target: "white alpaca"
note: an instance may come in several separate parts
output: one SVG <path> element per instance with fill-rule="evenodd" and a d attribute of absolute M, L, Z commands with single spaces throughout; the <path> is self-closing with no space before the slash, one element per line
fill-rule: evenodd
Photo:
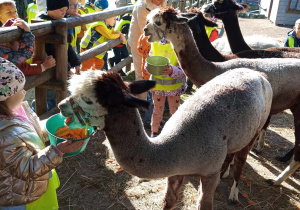
<path fill-rule="evenodd" d="M 248 153 L 253 143 L 269 114 L 272 98 L 272 92 L 271 85 L 260 73 L 246 69 L 237 69 L 220 75 L 203 86 L 181 106 L 165 125 L 160 135 L 155 138 L 149 138 L 145 131 L 137 108 L 145 108 L 149 106 L 149 102 L 136 98 L 131 94 L 140 94 L 155 86 L 154 81 L 137 81 L 130 84 L 124 83 L 118 74 L 112 72 L 90 71 L 72 77 L 70 89 L 72 95 L 59 104 L 62 115 L 75 118 L 72 123 L 78 123 L 74 110 L 73 100 L 83 111 L 85 116 L 79 115 L 80 117 L 89 116 L 86 120 L 93 126 L 97 126 L 105 131 L 116 159 L 120 165 L 128 172 L 139 177 L 152 179 L 168 177 L 168 183 L 164 209 L 170 209 L 174 207 L 178 198 L 178 194 L 185 175 L 199 175 L 201 179 L 200 195 L 198 204 L 200 209 L 212 209 L 215 188 L 219 182 L 221 169 L 227 154 L 235 154 L 236 166 L 235 183 L 232 188 L 229 199 L 234 202 L 238 197 L 238 189 L 237 184 Z"/>
<path fill-rule="evenodd" d="M 280 44 L 276 41 L 268 37 L 258 36 L 260 35 L 253 35 L 255 36 L 250 36 L 244 37 L 245 41 L 248 45 L 248 46 L 254 50 L 267 49 L 267 48 L 276 47 L 280 47 Z M 222 54 L 228 55 L 232 53 L 227 37 L 221 37 L 212 42 L 212 45 Z"/>

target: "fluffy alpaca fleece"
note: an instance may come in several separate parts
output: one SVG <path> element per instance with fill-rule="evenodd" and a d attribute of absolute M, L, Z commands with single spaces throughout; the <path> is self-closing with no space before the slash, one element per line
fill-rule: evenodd
<path fill-rule="evenodd" d="M 101 77 L 104 71 L 85 71 L 78 75 L 73 75 L 69 81 L 68 90 L 72 93 L 73 99 L 75 103 L 80 104 L 80 106 L 84 112 L 89 113 L 89 119 L 91 124 L 95 124 L 99 129 L 103 129 L 105 125 L 104 119 L 104 115 L 108 113 L 106 108 L 105 108 L 97 102 L 95 90 L 96 81 Z M 73 117 L 72 120 L 79 124 L 80 124 L 78 119 Z"/>
<path fill-rule="evenodd" d="M 280 47 L 280 44 L 270 38 L 256 35 L 252 36 L 244 37 L 246 42 L 248 45 L 250 47 L 255 50 L 264 49 L 274 47 Z M 212 45 L 221 53 L 227 55 L 232 54 L 230 46 L 226 37 L 222 37 L 212 42 Z"/>
<path fill-rule="evenodd" d="M 149 105 L 147 101 L 136 98 L 131 94 L 139 94 L 154 87 L 153 81 L 136 81 L 126 85 L 117 73 L 105 72 L 99 76 L 97 72 L 92 71 L 79 76 L 83 85 L 78 85 L 77 80 L 71 80 L 72 93 L 71 98 L 83 95 L 89 100 L 98 103 L 91 105 L 96 109 L 103 107 L 101 115 L 105 115 L 105 125 L 104 130 L 116 158 L 121 167 L 131 174 L 144 178 L 159 178 L 168 177 L 167 193 L 165 199 L 165 209 L 171 209 L 175 207 L 179 191 L 185 175 L 201 175 L 201 181 L 199 205 L 199 209 L 212 209 L 214 192 L 220 178 L 220 171 L 227 154 L 237 152 L 236 159 L 240 164 L 236 164 L 236 176 L 239 177 L 246 159 L 245 150 L 249 151 L 255 138 L 268 117 L 272 99 L 272 87 L 265 77 L 260 73 L 246 69 L 237 69 L 220 75 L 204 85 L 180 107 L 165 125 L 160 135 L 155 138 L 149 138 L 144 130 L 141 118 L 137 109 L 141 107 L 145 108 Z M 67 117 L 72 117 L 74 114 L 68 98 L 59 103 L 60 112 Z M 238 199 L 237 181 L 229 199 Z M 98 122 L 92 122 L 90 126 L 98 126 Z M 80 101 L 79 106 L 86 106 L 84 101 Z M 93 93 L 84 92 L 89 90 Z"/>

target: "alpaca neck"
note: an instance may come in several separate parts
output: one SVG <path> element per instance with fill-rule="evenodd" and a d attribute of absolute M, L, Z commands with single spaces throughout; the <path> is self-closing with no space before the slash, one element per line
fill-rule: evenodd
<path fill-rule="evenodd" d="M 209 61 L 220 62 L 222 62 L 226 60 L 226 58 L 218 51 L 214 48 L 209 39 L 205 31 L 205 29 L 204 25 L 200 24 L 199 23 L 200 29 L 200 33 L 193 27 L 191 27 L 194 39 L 199 50 L 199 51 L 204 58 Z"/>
<path fill-rule="evenodd" d="M 104 130 L 109 141 L 114 154 L 116 159 L 122 168 L 123 168 L 129 173 L 139 177 L 146 178 L 162 178 L 167 176 L 166 171 L 162 170 L 158 171 L 157 173 L 153 173 L 157 167 L 160 167 L 160 164 L 164 164 L 162 160 L 158 161 L 155 159 L 161 157 L 160 151 L 157 145 L 150 141 L 150 139 L 146 133 L 144 129 L 142 121 L 138 110 L 133 108 L 125 108 L 124 106 L 124 110 L 119 112 L 113 111 L 109 111 L 109 113 L 105 119 L 105 126 Z"/>
<path fill-rule="evenodd" d="M 188 24 L 175 24 L 174 28 L 172 32 L 167 34 L 166 37 L 172 44 L 175 52 L 177 56 L 179 62 L 183 70 L 187 76 L 198 88 L 205 83 L 221 73 L 217 69 L 214 64 L 204 59 L 200 53 L 197 47 L 193 37 L 191 31 L 187 25 Z"/>
<path fill-rule="evenodd" d="M 236 13 L 229 12 L 222 20 L 225 30 L 226 31 L 228 40 L 233 54 L 235 54 L 242 51 L 248 50 L 252 50 L 245 41 L 241 32 L 239 25 L 238 18 Z"/>

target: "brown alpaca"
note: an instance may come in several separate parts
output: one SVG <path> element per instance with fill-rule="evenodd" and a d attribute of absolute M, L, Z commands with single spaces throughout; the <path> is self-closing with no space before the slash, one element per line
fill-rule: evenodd
<path fill-rule="evenodd" d="M 82 109 L 83 115 L 78 114 L 83 120 L 87 120 L 91 126 L 95 126 L 104 130 L 117 161 L 128 173 L 143 178 L 154 179 L 168 177 L 167 190 L 164 202 L 164 209 L 173 209 L 178 199 L 178 194 L 183 183 L 184 176 L 195 175 L 200 177 L 198 209 L 208 210 L 213 208 L 214 191 L 220 180 L 220 171 L 227 155 L 235 152 L 235 179 L 229 198 L 232 203 L 238 199 L 238 180 L 242 172 L 243 167 L 246 161 L 245 151 L 249 151 L 254 141 L 268 117 L 272 100 L 272 89 L 270 84 L 261 73 L 243 68 L 226 72 L 216 77 L 197 90 L 194 95 L 184 102 L 172 117 L 168 120 L 159 136 L 151 139 L 145 132 L 138 108 L 147 108 L 150 102 L 136 98 L 131 94 L 140 94 L 155 86 L 155 82 L 147 80 L 133 82 L 129 84 L 123 82 L 119 74 L 111 72 L 91 71 L 84 72 L 80 75 L 74 75 L 71 79 L 69 89 L 72 95 L 58 104 L 62 115 L 74 118 L 71 126 L 76 127 L 79 122 L 74 112 L 78 108 L 71 105 L 70 100 Z"/>
<path fill-rule="evenodd" d="M 149 41 L 152 42 L 159 41 L 163 34 L 167 40 L 171 42 L 180 64 L 182 68 L 193 83 L 198 87 L 218 75 L 228 70 L 238 68 L 248 68 L 266 73 L 272 86 L 274 95 L 271 110 L 271 114 L 275 114 L 292 107 L 296 105 L 300 94 L 300 83 L 298 82 L 300 79 L 300 60 L 298 59 L 287 58 L 283 59 L 278 58 L 260 59 L 235 59 L 219 63 L 210 62 L 204 59 L 198 50 L 192 35 L 186 23 L 187 19 L 181 16 L 172 8 L 167 8 L 165 9 L 152 11 L 148 16 L 148 23 L 144 29 L 145 35 L 149 36 Z M 278 185 L 282 182 L 300 166 L 300 145 L 300 138 L 297 138 L 297 133 L 296 131 L 295 155 L 294 159 L 289 166 L 273 183 Z M 298 113 L 294 113 L 294 115 L 298 115 Z"/>

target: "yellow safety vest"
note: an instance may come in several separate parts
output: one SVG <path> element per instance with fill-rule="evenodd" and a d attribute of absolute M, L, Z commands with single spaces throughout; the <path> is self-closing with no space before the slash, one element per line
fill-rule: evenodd
<path fill-rule="evenodd" d="M 170 91 L 178 89 L 183 85 L 183 78 L 176 79 L 172 78 L 167 75 L 151 75 L 152 79 L 152 80 L 156 81 L 156 85 L 153 89 L 153 90 Z M 173 49 L 172 48 L 171 44 L 161 44 L 158 42 L 154 42 L 151 46 L 151 48 L 153 56 L 163 56 L 169 58 L 171 64 L 175 66 L 178 64 L 177 58 L 175 53 Z"/>
<path fill-rule="evenodd" d="M 290 35 L 288 39 L 288 43 L 289 47 L 293 47 L 292 48 L 294 47 L 294 42 L 295 42 L 293 37 L 291 36 Z"/>
<path fill-rule="evenodd" d="M 34 201 L 28 204 L 26 204 L 26 210 L 42 210 L 40 209 L 47 210 L 55 210 L 59 209 L 58 204 L 56 190 L 60 185 L 60 181 L 57 174 L 55 169 L 52 169 L 51 172 L 52 176 L 49 180 L 47 189 L 46 191 L 41 197 Z M 44 148 L 45 148 L 44 143 L 40 140 Z"/>
<path fill-rule="evenodd" d="M 96 12 L 96 10 L 92 7 L 88 5 L 84 5 L 84 10 L 85 8 L 88 14 Z"/>
<path fill-rule="evenodd" d="M 217 27 L 211 27 L 205 26 L 206 33 L 209 38 L 211 34 L 214 29 L 216 29 L 218 31 Z"/>
<path fill-rule="evenodd" d="M 74 29 L 74 34 L 72 34 L 72 38 L 73 38 L 71 43 L 70 43 L 73 49 L 76 53 L 77 54 L 80 52 L 77 52 L 76 44 L 77 40 L 77 36 L 81 31 L 81 26 L 76 26 Z"/>
<path fill-rule="evenodd" d="M 27 12 L 28 19 L 28 23 L 31 23 L 31 21 L 33 18 L 34 20 L 38 12 L 37 5 L 34 3 L 32 3 L 28 5 L 27 9 L 26 13 Z"/>
<path fill-rule="evenodd" d="M 116 31 L 117 31 L 121 32 L 122 26 L 126 24 L 130 24 L 132 22 L 128 20 L 122 20 L 116 27 Z M 127 43 L 127 39 L 125 43 L 122 44 L 126 44 Z"/>
<path fill-rule="evenodd" d="M 93 28 L 94 28 L 100 25 L 105 26 L 107 31 L 110 33 L 112 33 L 113 28 L 109 29 L 103 21 L 97 21 L 99 22 L 95 22 L 89 27 L 81 41 L 81 45 L 80 45 L 82 49 L 86 49 L 88 46 L 90 42 L 92 37 L 91 33 Z M 100 34 L 100 38 L 96 41 L 93 43 L 92 47 L 98 46 L 99 45 L 103 43 L 108 41 L 110 39 L 108 39 Z M 102 59 L 104 56 L 106 52 L 106 51 L 96 56 L 97 58 Z"/>

